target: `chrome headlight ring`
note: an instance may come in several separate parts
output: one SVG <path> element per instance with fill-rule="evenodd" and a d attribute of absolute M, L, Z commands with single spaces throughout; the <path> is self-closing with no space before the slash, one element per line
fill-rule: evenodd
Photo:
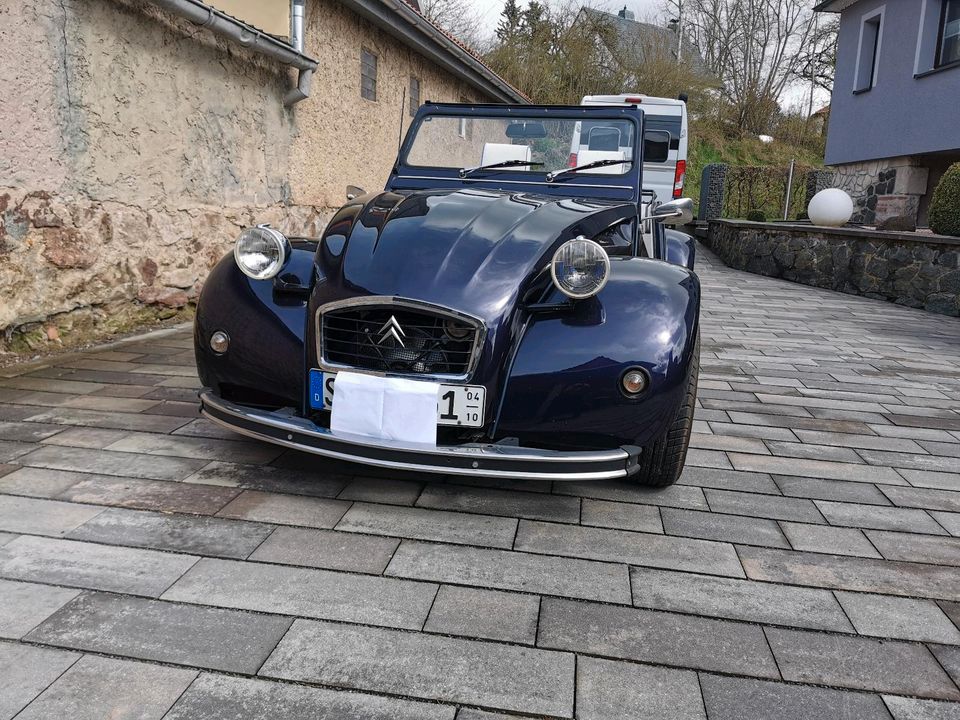
<path fill-rule="evenodd" d="M 598 243 L 583 236 L 578 236 L 560 246 L 551 260 L 550 269 L 554 285 L 566 296 L 576 300 L 587 299 L 599 293 L 607 283 L 610 273 L 610 262 L 608 254 Z"/>
<path fill-rule="evenodd" d="M 290 243 L 283 234 L 265 225 L 244 229 L 239 236 L 234 247 L 234 257 L 238 267 L 247 276 L 256 280 L 266 280 L 275 277 L 284 266 L 290 253 Z"/>

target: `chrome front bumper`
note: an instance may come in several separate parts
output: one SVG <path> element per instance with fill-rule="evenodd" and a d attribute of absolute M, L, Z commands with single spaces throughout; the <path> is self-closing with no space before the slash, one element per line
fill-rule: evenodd
<path fill-rule="evenodd" d="M 489 444 L 469 444 L 453 446 L 433 446 L 372 439 L 367 437 L 336 435 L 329 430 L 288 412 L 254 409 L 224 400 L 205 389 L 200 394 L 202 413 L 211 420 L 240 434 L 309 453 L 391 469 L 461 475 L 568 481 L 614 479 L 627 477 L 637 468 L 640 448 L 622 448 L 611 450 L 565 452 Z"/>

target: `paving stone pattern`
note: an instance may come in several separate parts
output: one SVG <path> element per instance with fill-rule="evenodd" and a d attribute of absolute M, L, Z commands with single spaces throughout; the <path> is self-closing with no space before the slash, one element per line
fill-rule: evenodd
<path fill-rule="evenodd" d="M 398 475 L 316 458 L 241 438 L 197 416 L 191 331 L 177 328 L 28 365 L 0 368 L 0 718 L 502 720 L 517 718 L 769 720 L 855 719 L 932 720 L 960 718 L 960 324 L 958 319 L 730 270 L 703 249 L 699 260 L 704 292 L 700 391 L 688 464 L 678 486 L 655 491 L 615 482 L 554 483 Z"/>

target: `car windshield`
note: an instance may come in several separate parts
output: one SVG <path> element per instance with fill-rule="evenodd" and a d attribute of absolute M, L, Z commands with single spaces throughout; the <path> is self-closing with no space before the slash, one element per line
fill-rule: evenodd
<path fill-rule="evenodd" d="M 633 155 L 634 138 L 633 123 L 625 119 L 602 120 L 588 139 L 586 146 L 581 144 L 581 124 L 580 120 L 512 117 L 484 117 L 471 114 L 462 116 L 448 115 L 426 115 L 420 123 L 406 157 L 406 164 L 413 166 L 464 169 L 471 177 L 480 176 L 487 172 L 508 172 L 515 173 L 559 171 L 577 165 L 581 166 L 600 161 L 625 161 L 603 163 L 586 171 L 582 174 L 620 175 L 628 172 Z"/>

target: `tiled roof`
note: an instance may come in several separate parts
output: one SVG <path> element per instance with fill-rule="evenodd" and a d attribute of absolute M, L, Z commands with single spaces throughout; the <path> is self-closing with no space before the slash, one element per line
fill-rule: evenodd
<path fill-rule="evenodd" d="M 420 9 L 418 0 L 403 0 L 405 4 L 420 15 L 423 20 L 441 33 L 455 44 L 473 59 L 482 64 L 486 71 L 495 77 L 502 83 L 510 88 L 518 95 L 522 97 L 528 102 L 532 102 L 531 98 L 521 91 L 491 68 L 484 59 L 481 54 L 465 43 L 460 39 L 444 28 L 425 16 Z"/>

